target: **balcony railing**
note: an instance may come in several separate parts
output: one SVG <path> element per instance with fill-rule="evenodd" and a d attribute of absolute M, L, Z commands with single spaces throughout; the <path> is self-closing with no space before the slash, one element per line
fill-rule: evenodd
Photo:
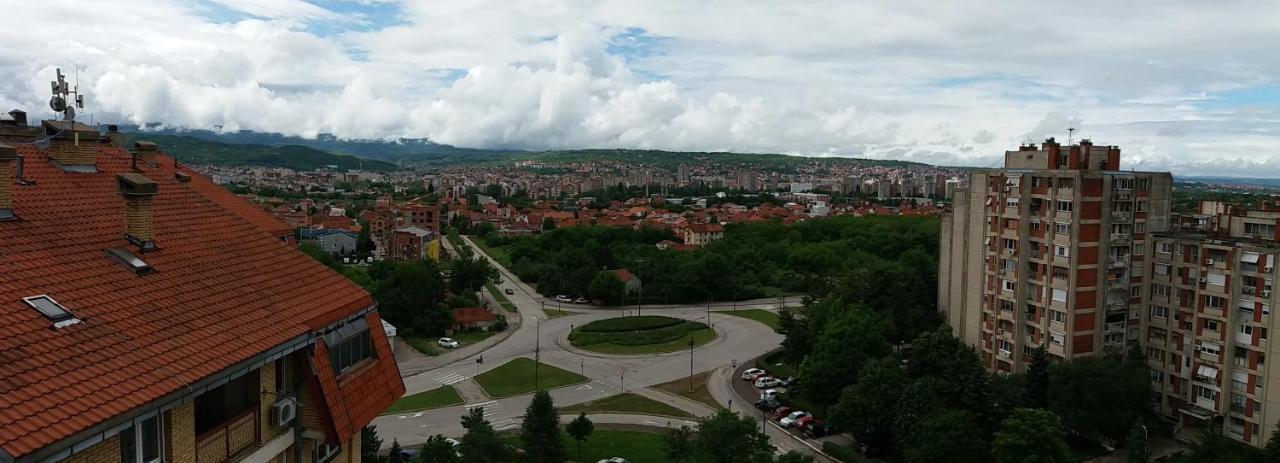
<path fill-rule="evenodd" d="M 221 463 L 227 461 L 241 452 L 258 444 L 259 426 L 260 421 L 257 406 L 228 421 L 216 428 L 196 437 L 196 463 Z"/>
<path fill-rule="evenodd" d="M 1131 218 L 1131 213 L 1127 211 L 1112 211 L 1112 220 L 1118 222 L 1128 222 Z"/>

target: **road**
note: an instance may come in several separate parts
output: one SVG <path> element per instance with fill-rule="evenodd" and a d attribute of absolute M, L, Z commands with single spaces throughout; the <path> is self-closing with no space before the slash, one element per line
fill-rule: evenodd
<path fill-rule="evenodd" d="M 567 406 L 630 391 L 653 397 L 657 394 L 673 398 L 667 402 L 700 417 L 712 413 L 709 407 L 651 389 L 636 390 L 689 376 L 691 368 L 690 351 L 639 356 L 612 356 L 582 351 L 572 347 L 566 339 L 572 328 L 592 321 L 625 315 L 621 310 L 566 306 L 563 310 L 574 311 L 572 315 L 550 318 L 543 312 L 544 298 L 482 252 L 499 271 L 505 281 L 500 287 L 514 289 L 507 298 L 517 307 L 521 323 L 509 337 L 489 347 L 432 370 L 405 376 L 406 394 L 422 392 L 446 385 L 477 392 L 473 377 L 517 357 L 533 358 L 536 352 L 543 363 L 582 374 L 591 380 L 586 383 L 549 390 L 557 406 Z M 710 316 L 710 324 L 719 336 L 715 341 L 695 349 L 692 354 L 692 370 L 694 374 L 721 368 L 728 370 L 731 363 L 757 357 L 777 347 L 783 338 L 763 324 L 748 319 L 708 310 L 706 306 L 644 306 L 644 313 L 701 321 Z M 469 407 L 483 407 L 486 416 L 498 431 L 517 428 L 532 394 L 491 400 L 480 392 L 467 394 L 468 403 L 458 406 L 378 417 L 374 422 L 386 447 L 394 440 L 403 445 L 418 445 L 434 434 L 457 437 L 465 433 L 459 421 Z M 672 420 L 626 415 L 609 415 L 619 424 L 661 424 Z M 740 302 L 738 307 L 777 310 L 779 299 Z M 804 446 L 774 437 L 775 444 L 784 449 L 809 450 Z M 734 399 L 735 409 L 750 409 L 750 404 Z M 798 298 L 786 298 L 782 304 L 798 304 Z M 483 364 L 475 361 L 482 356 Z"/>

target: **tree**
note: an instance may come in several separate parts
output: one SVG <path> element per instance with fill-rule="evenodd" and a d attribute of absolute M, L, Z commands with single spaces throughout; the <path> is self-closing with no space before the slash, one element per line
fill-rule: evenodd
<path fill-rule="evenodd" d="M 412 463 L 461 463 L 462 460 L 454 446 L 445 436 L 437 434 L 428 438 L 426 442 L 419 450 L 419 452 Z"/>
<path fill-rule="evenodd" d="M 361 229 L 358 235 L 356 246 L 356 252 L 358 256 L 366 256 L 372 254 L 376 246 L 371 237 L 371 228 L 367 220 L 361 223 Z"/>
<path fill-rule="evenodd" d="M 693 440 L 694 430 L 687 426 L 679 426 L 681 427 L 671 429 L 665 437 L 665 449 L 664 453 L 668 460 L 672 462 L 681 462 L 686 461 L 693 456 L 694 451 L 693 446 Z"/>
<path fill-rule="evenodd" d="M 336 270 L 340 269 L 340 264 L 335 260 L 333 256 L 323 250 L 319 244 L 313 241 L 304 241 L 299 244 L 298 249 L 322 264 L 332 269 Z"/>
<path fill-rule="evenodd" d="M 541 231 L 548 231 L 553 230 L 557 228 L 554 220 L 550 217 L 545 217 L 541 225 Z"/>
<path fill-rule="evenodd" d="M 1130 432 L 1129 437 L 1126 443 L 1127 463 L 1148 463 L 1150 459 L 1148 444 L 1148 439 L 1147 430 L 1141 421 L 1137 421 Z M 1271 442 L 1268 442 L 1268 449 L 1269 451 Z M 1272 441 L 1276 438 L 1273 436 Z"/>
<path fill-rule="evenodd" d="M 783 355 L 789 363 L 798 364 L 802 362 L 805 356 L 809 353 L 812 341 L 812 333 L 807 319 L 796 317 L 792 310 L 781 310 L 778 315 L 779 331 L 784 337 L 782 344 L 784 351 Z"/>
<path fill-rule="evenodd" d="M 771 455 L 772 447 L 767 436 L 760 432 L 758 424 L 750 418 L 742 417 L 726 410 L 719 410 L 716 414 L 702 420 L 699 424 L 692 442 L 696 461 L 710 463 L 734 463 L 748 461 L 758 461 L 763 456 L 767 457 Z"/>
<path fill-rule="evenodd" d="M 1030 363 L 1025 377 L 1026 397 L 1030 406 L 1035 407 L 1047 407 L 1047 399 L 1050 380 L 1050 364 L 1047 350 L 1042 346 L 1032 350 Z"/>
<path fill-rule="evenodd" d="M 483 257 L 466 255 L 450 261 L 451 274 L 449 280 L 449 290 L 455 294 L 473 293 L 480 290 L 487 283 L 498 281 L 499 272 Z"/>
<path fill-rule="evenodd" d="M 370 271 L 370 276 L 379 281 L 374 292 L 381 314 L 391 323 L 399 327 L 412 329 L 414 333 L 424 336 L 434 336 L 443 334 L 445 330 L 452 326 L 453 321 L 451 313 L 444 305 L 445 284 L 438 268 L 429 262 L 412 262 L 396 261 L 374 266 Z"/>
<path fill-rule="evenodd" d="M 863 365 L 870 360 L 887 356 L 891 353 L 891 348 L 884 335 L 886 328 L 881 318 L 865 308 L 854 306 L 846 308 L 843 314 L 828 323 L 822 329 L 814 343 L 813 350 L 800 366 L 800 375 L 803 394 L 816 401 L 825 402 L 840 395 L 844 387 L 855 382 Z"/>
<path fill-rule="evenodd" d="M 603 301 L 607 304 L 614 305 L 620 303 L 626 285 L 612 272 L 608 271 L 598 271 L 592 279 L 588 288 L 588 293 L 592 299 Z"/>
<path fill-rule="evenodd" d="M 574 438 L 578 445 L 578 457 L 581 458 L 581 447 L 583 442 L 591 435 L 594 430 L 593 422 L 586 416 L 585 412 L 580 412 L 580 415 L 566 426 L 566 432 Z"/>
<path fill-rule="evenodd" d="M 463 437 L 459 446 L 459 450 L 464 460 L 471 462 L 487 462 L 502 463 L 514 461 L 514 453 L 508 445 L 504 443 L 492 426 L 483 416 L 483 407 L 473 407 L 462 419 L 462 426 L 467 430 Z"/>
<path fill-rule="evenodd" d="M 804 455 L 794 451 L 790 451 L 777 457 L 774 461 L 774 463 L 811 463 L 815 460 L 812 456 Z"/>
<path fill-rule="evenodd" d="M 378 454 L 382 441 L 377 434 L 376 427 L 372 425 L 367 425 L 362 429 L 361 436 L 361 463 L 380 463 L 381 459 Z"/>
<path fill-rule="evenodd" d="M 562 463 L 566 458 L 563 440 L 560 433 L 558 413 L 550 396 L 545 390 L 538 390 L 526 410 L 525 416 L 521 426 L 521 437 L 526 461 L 533 463 Z"/>
<path fill-rule="evenodd" d="M 907 444 L 904 453 L 907 463 L 938 463 L 964 461 L 985 461 L 989 455 L 986 450 L 987 436 L 978 428 L 975 416 L 970 412 L 958 410 L 944 410 L 926 417 L 919 421 L 917 428 L 905 438 Z"/>
<path fill-rule="evenodd" d="M 1067 463 L 1072 461 L 1070 451 L 1065 441 L 1065 433 L 1057 416 L 1047 410 L 1022 408 L 1013 411 L 1012 415 L 1004 420 L 996 433 L 992 446 L 992 454 L 995 461 L 1001 463 Z"/>
<path fill-rule="evenodd" d="M 898 416 L 903 390 L 909 384 L 909 380 L 893 358 L 885 358 L 866 365 L 861 372 L 856 383 L 844 388 L 839 400 L 831 410 L 833 423 L 839 428 L 848 430 L 859 441 L 877 450 L 893 444 L 894 423 Z"/>
<path fill-rule="evenodd" d="M 406 459 L 404 458 L 402 449 L 397 440 L 393 439 L 393 443 L 389 451 L 386 461 L 388 463 L 407 463 Z"/>
<path fill-rule="evenodd" d="M 1051 368 L 1048 398 L 1049 408 L 1061 418 L 1065 427 L 1088 436 L 1102 435 L 1117 439 L 1123 439 L 1130 430 L 1134 422 L 1148 412 L 1152 394 L 1149 384 L 1149 370 L 1143 366 L 1126 361 L 1115 355 L 1102 356 L 1057 363 Z"/>

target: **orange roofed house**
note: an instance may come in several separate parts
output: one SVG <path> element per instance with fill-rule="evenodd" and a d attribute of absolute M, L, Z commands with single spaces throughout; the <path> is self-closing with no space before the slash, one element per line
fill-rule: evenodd
<path fill-rule="evenodd" d="M 101 136 L 93 127 L 50 120 L 38 131 L 13 117 L 0 118 L 0 463 L 52 462 L 121 463 L 358 463 L 362 428 L 404 392 L 403 386 L 370 294 L 296 250 L 287 240 L 289 228 L 154 149 L 154 144 L 140 142 L 125 150 L 117 132 Z"/>

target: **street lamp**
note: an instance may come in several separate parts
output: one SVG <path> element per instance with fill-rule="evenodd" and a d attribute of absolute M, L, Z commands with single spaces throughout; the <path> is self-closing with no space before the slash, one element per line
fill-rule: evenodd
<path fill-rule="evenodd" d="M 690 356 L 690 363 L 689 386 L 689 392 L 693 392 L 694 388 L 694 383 L 693 379 L 694 371 L 694 359 L 693 354 L 695 342 L 691 333 L 690 338 L 688 343 Z"/>
<path fill-rule="evenodd" d="M 542 318 L 537 318 L 536 326 L 535 351 L 534 380 L 535 378 L 535 391 L 540 390 L 538 372 L 540 360 L 540 325 Z"/>

